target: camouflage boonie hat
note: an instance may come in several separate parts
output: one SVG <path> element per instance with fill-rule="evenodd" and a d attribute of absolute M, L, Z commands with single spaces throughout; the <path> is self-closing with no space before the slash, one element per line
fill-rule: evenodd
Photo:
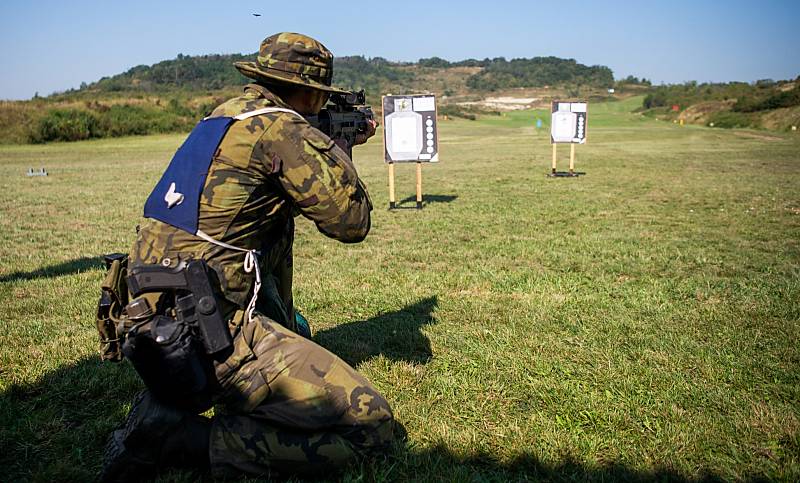
<path fill-rule="evenodd" d="M 302 86 L 335 93 L 346 93 L 346 90 L 331 86 L 333 74 L 333 55 L 323 44 L 305 35 L 294 33 L 283 32 L 266 38 L 261 44 L 256 62 L 235 62 L 234 66 L 245 76 L 268 83 L 278 83 Z"/>

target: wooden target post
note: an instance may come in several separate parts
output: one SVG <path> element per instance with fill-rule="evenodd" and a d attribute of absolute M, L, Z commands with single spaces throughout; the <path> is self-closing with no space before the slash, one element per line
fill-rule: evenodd
<path fill-rule="evenodd" d="M 576 157 L 575 144 L 571 142 L 570 147 L 569 172 L 565 174 L 557 172 L 557 143 L 552 143 L 552 164 L 551 173 L 549 176 L 553 177 L 574 176 L 579 176 L 575 172 L 575 161 Z"/>
<path fill-rule="evenodd" d="M 422 209 L 422 163 L 418 161 L 416 164 L 416 209 Z"/>
<path fill-rule="evenodd" d="M 570 175 L 574 175 L 575 153 L 575 144 L 571 142 L 570 147 L 570 158 L 569 171 Z"/>
<path fill-rule="evenodd" d="M 393 209 L 396 207 L 395 196 L 395 186 L 394 169 L 394 165 L 393 161 L 388 163 L 389 183 L 389 209 Z"/>
<path fill-rule="evenodd" d="M 575 145 L 586 143 L 587 115 L 587 102 L 553 101 L 552 106 L 551 134 L 552 154 L 552 164 L 550 177 L 574 177 L 585 173 L 575 173 Z M 557 172 L 557 146 L 560 142 L 570 144 L 569 172 Z"/>
<path fill-rule="evenodd" d="M 389 208 L 392 209 L 397 208 L 395 196 L 395 177 L 394 162 L 389 162 L 388 165 L 389 187 Z M 422 193 L 422 163 L 417 161 L 416 166 L 416 209 L 422 209 L 423 196 Z"/>
<path fill-rule="evenodd" d="M 438 162 L 438 136 L 435 97 L 429 94 L 422 95 L 407 95 L 403 96 L 387 95 L 382 97 L 383 121 L 384 160 L 388 165 L 389 187 L 389 210 L 398 208 L 395 196 L 395 164 L 403 162 L 416 162 L 416 209 L 423 209 L 422 178 L 422 162 Z"/>

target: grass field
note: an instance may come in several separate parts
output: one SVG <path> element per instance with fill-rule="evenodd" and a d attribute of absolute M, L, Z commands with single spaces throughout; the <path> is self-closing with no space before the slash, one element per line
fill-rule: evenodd
<path fill-rule="evenodd" d="M 380 152 L 380 136 L 356 152 L 356 162 L 375 203 L 372 234 L 359 245 L 341 245 L 320 235 L 309 221 L 299 221 L 295 257 L 295 301 L 312 323 L 316 340 L 353 364 L 384 392 L 410 436 L 388 459 L 366 463 L 343 474 L 345 481 L 649 480 L 756 479 L 798 481 L 800 469 L 800 135 L 676 126 L 628 113 L 642 98 L 590 107 L 587 145 L 577 147 L 579 179 L 549 179 L 550 136 L 533 128 L 536 112 L 521 112 L 475 121 L 453 121 L 441 123 L 441 163 L 424 166 L 425 209 L 414 210 L 414 167 L 397 166 L 398 211 L 388 211 L 387 176 Z M 0 464 L 3 481 L 91 480 L 99 470 L 101 449 L 109 431 L 122 420 L 140 383 L 129 364 L 99 363 L 93 318 L 102 271 L 99 255 L 129 248 L 144 200 L 183 136 L 156 136 L 62 144 L 0 147 Z M 47 178 L 25 177 L 28 166 L 47 168 Z M 559 168 L 567 168 L 568 148 L 561 146 Z M 173 474 L 169 478 L 187 480 L 193 475 Z"/>

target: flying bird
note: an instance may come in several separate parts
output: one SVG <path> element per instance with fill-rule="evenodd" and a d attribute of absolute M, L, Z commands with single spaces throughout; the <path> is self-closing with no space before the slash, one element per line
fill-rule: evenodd
<path fill-rule="evenodd" d="M 252 15 L 256 17 L 260 17 L 262 15 L 259 13 L 253 13 Z"/>

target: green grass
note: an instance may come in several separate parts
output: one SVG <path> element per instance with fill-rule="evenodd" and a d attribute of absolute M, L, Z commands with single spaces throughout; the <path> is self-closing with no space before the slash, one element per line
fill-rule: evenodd
<path fill-rule="evenodd" d="M 549 134 L 533 129 L 536 114 L 548 121 L 548 113 L 517 112 L 479 120 L 441 123 L 441 163 L 424 166 L 425 209 L 414 211 L 414 165 L 397 166 L 397 196 L 403 209 L 388 212 L 387 174 L 378 140 L 356 150 L 356 162 L 375 203 L 372 232 L 363 244 L 343 245 L 322 237 L 308 221 L 297 223 L 295 300 L 311 321 L 317 341 L 350 361 L 383 391 L 410 435 L 407 444 L 385 460 L 362 464 L 341 476 L 346 481 L 398 480 L 415 481 L 601 480 L 800 479 L 800 139 L 796 135 L 681 127 L 628 113 L 635 100 L 589 106 L 588 144 L 577 147 L 577 169 L 588 174 L 577 179 L 549 179 Z M 101 273 L 99 254 L 128 249 L 146 197 L 182 136 L 156 136 L 49 145 L 0 147 L 0 466 L 9 481 L 86 480 L 97 474 L 104 437 L 124 416 L 130 396 L 141 386 L 130 367 L 98 362 L 93 316 Z M 47 168 L 47 178 L 26 178 L 28 166 Z M 561 147 L 559 169 L 566 169 L 568 149 Z"/>

